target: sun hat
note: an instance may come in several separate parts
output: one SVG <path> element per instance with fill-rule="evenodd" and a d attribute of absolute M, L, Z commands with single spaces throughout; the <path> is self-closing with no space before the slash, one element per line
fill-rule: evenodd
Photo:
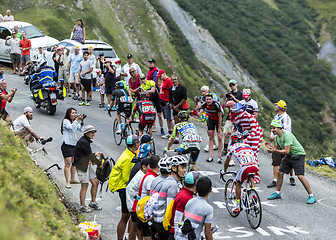
<path fill-rule="evenodd" d="M 232 109 L 230 110 L 235 112 L 241 110 L 239 109 L 243 109 L 243 107 L 241 103 L 236 103 L 234 109 Z"/>
<path fill-rule="evenodd" d="M 93 132 L 91 131 L 97 132 L 97 131 L 92 125 L 88 125 L 86 126 L 85 126 L 84 130 L 84 134 L 88 133 L 89 132 Z"/>
<path fill-rule="evenodd" d="M 209 91 L 209 87 L 207 86 L 202 86 L 200 90 L 203 91 Z"/>

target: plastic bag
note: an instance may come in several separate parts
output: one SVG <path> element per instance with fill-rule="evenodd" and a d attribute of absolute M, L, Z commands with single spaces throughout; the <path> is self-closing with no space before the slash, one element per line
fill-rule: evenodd
<path fill-rule="evenodd" d="M 96 221 L 91 221 L 87 222 L 83 222 L 78 225 L 78 227 L 85 236 L 87 240 L 98 240 L 101 230 L 101 225 Z"/>

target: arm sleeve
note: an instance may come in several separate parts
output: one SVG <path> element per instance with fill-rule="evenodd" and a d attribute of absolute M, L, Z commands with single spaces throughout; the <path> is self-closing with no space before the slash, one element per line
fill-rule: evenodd
<path fill-rule="evenodd" d="M 158 71 L 154 71 L 153 76 L 153 80 L 156 84 L 157 82 L 157 75 Z"/>
<path fill-rule="evenodd" d="M 71 130 L 78 128 L 78 125 L 81 125 L 75 120 L 72 124 L 68 119 L 64 119 L 63 124 L 63 128 Z"/>
<path fill-rule="evenodd" d="M 213 209 L 210 205 L 209 207 L 209 211 L 207 215 L 205 215 L 204 223 L 212 223 L 213 215 Z"/>
<path fill-rule="evenodd" d="M 171 135 L 171 138 L 175 138 L 177 133 L 177 125 L 175 125 L 173 131 Z"/>

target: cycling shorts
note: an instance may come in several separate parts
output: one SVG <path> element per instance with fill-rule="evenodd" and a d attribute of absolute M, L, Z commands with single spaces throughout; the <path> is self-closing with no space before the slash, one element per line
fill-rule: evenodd
<path fill-rule="evenodd" d="M 179 145 L 176 150 L 177 150 L 178 154 L 182 155 L 190 153 L 190 162 L 193 164 L 195 164 L 198 159 L 200 151 L 200 147 L 199 143 L 193 144 L 187 144 L 183 143 Z"/>
<path fill-rule="evenodd" d="M 251 173 L 253 173 L 258 174 L 256 173 L 260 170 L 259 169 L 258 165 L 254 164 L 256 165 L 241 166 L 238 172 L 236 177 L 236 181 L 241 182 L 239 183 L 243 183 L 247 178 L 247 175 Z"/>
<path fill-rule="evenodd" d="M 142 116 L 141 115 L 140 121 L 138 126 L 140 130 L 144 130 L 145 127 L 148 126 L 148 128 L 151 128 L 155 122 L 155 120 L 151 120 L 149 121 L 143 120 Z"/>
<path fill-rule="evenodd" d="M 125 113 L 126 118 L 129 118 L 131 116 L 132 110 L 132 103 L 120 103 L 117 109 L 118 114 L 119 113 L 123 113 L 121 112 Z"/>
<path fill-rule="evenodd" d="M 213 120 L 210 118 L 208 118 L 207 122 L 208 130 L 218 130 L 218 120 Z"/>

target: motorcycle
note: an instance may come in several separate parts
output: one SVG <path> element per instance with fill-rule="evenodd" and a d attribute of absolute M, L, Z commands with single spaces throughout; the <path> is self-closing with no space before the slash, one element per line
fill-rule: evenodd
<path fill-rule="evenodd" d="M 67 92 L 65 87 L 64 86 L 64 80 L 60 78 L 61 85 L 59 88 L 56 83 L 56 82 L 52 80 L 44 82 L 42 85 L 39 82 L 39 80 L 30 80 L 31 99 L 34 101 L 34 104 L 36 108 L 45 108 L 48 114 L 50 115 L 54 115 L 56 111 L 57 102 L 58 98 L 60 100 L 64 100 L 65 97 Z"/>

